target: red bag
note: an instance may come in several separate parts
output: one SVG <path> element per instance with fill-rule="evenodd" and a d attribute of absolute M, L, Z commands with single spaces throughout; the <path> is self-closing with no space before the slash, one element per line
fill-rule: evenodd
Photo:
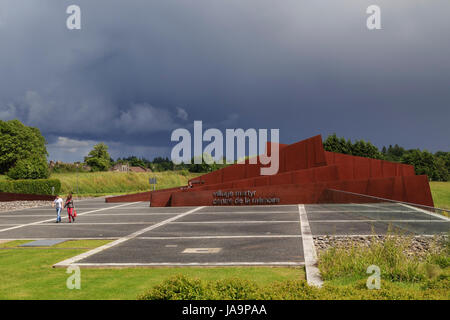
<path fill-rule="evenodd" d="M 77 214 L 75 209 L 74 207 L 73 216 L 76 217 L 77 217 Z"/>

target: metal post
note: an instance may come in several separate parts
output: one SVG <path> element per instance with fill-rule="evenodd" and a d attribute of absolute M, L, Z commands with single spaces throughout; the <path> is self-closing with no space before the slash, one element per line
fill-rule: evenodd
<path fill-rule="evenodd" d="M 79 195 L 78 184 L 78 176 L 79 168 L 79 164 L 77 164 L 76 179 L 76 192 L 77 196 Z"/>

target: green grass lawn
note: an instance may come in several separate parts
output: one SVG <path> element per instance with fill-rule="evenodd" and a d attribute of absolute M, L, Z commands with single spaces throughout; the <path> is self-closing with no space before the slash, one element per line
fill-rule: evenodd
<path fill-rule="evenodd" d="M 15 241 L 0 244 L 0 300 L 13 299 L 135 299 L 148 289 L 171 277 L 181 274 L 206 280 L 218 280 L 231 277 L 252 280 L 262 285 L 267 285 L 273 282 L 291 279 L 304 279 L 304 268 L 270 268 L 258 267 L 244 268 L 240 267 L 218 268 L 138 268 L 116 269 L 81 269 L 81 290 L 69 290 L 66 286 L 66 280 L 70 275 L 66 273 L 66 269 L 52 268 L 53 264 L 79 254 L 90 248 L 102 245 L 106 242 L 102 240 L 85 240 L 83 241 L 70 241 L 48 248 L 19 248 L 18 245 L 27 241 Z"/>
<path fill-rule="evenodd" d="M 189 180 L 199 175 L 184 171 L 165 171 L 167 172 L 144 173 L 101 172 L 82 172 L 77 175 L 76 173 L 53 173 L 50 178 L 55 178 L 60 180 L 62 185 L 60 193 L 65 194 L 71 191 L 75 194 L 78 186 L 78 195 L 92 195 L 96 196 L 105 195 L 112 195 L 150 191 L 149 177 L 156 177 L 158 183 L 155 189 L 163 189 L 186 185 Z"/>
<path fill-rule="evenodd" d="M 450 209 L 450 182 L 430 182 L 430 186 L 433 197 L 435 207 L 447 209 Z"/>

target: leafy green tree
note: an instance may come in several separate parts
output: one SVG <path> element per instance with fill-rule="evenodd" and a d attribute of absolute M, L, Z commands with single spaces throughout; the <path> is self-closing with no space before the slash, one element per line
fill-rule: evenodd
<path fill-rule="evenodd" d="M 346 140 L 344 137 L 338 138 L 335 134 L 331 134 L 323 143 L 325 150 L 333 152 L 352 155 L 377 159 L 383 159 L 383 155 L 378 149 L 378 148 L 369 142 L 365 142 L 364 140 L 358 140 L 353 143 L 350 139 Z"/>
<path fill-rule="evenodd" d="M 402 156 L 401 161 L 403 163 L 413 165 L 415 169 L 415 173 L 418 175 L 423 175 L 423 174 L 427 175 L 432 180 L 436 170 L 435 159 L 433 155 L 426 150 L 422 151 L 418 149 L 413 149 L 408 151 Z"/>
<path fill-rule="evenodd" d="M 50 173 L 46 159 L 42 157 L 37 156 L 33 156 L 25 159 L 21 159 L 16 162 L 15 166 L 10 169 L 7 173 L 8 177 L 12 179 L 47 179 L 50 175 Z"/>
<path fill-rule="evenodd" d="M 32 157 L 39 157 L 43 159 L 45 162 L 48 155 L 46 148 L 46 141 L 38 128 L 30 127 L 26 126 L 17 120 L 4 121 L 0 120 L 0 174 L 3 174 L 7 172 L 13 167 L 19 159 L 26 159 Z"/>
<path fill-rule="evenodd" d="M 435 181 L 448 181 L 450 172 L 449 172 L 447 167 L 446 165 L 445 158 L 435 156 L 435 166 L 436 168 L 431 178 Z"/>
<path fill-rule="evenodd" d="M 174 170 L 175 167 L 173 162 L 167 157 L 166 158 L 160 157 L 155 157 L 151 165 L 151 169 L 154 171 L 163 171 Z"/>
<path fill-rule="evenodd" d="M 197 173 L 205 173 L 214 171 L 222 168 L 226 166 L 227 166 L 225 159 L 224 157 L 222 161 L 223 163 L 224 164 L 220 164 L 216 163 L 211 155 L 204 153 L 202 156 L 202 161 L 199 165 L 194 163 L 195 157 L 192 158 L 191 163 L 190 165 L 187 165 L 190 172 Z"/>
<path fill-rule="evenodd" d="M 110 168 L 111 164 L 110 160 L 111 158 L 108 152 L 108 147 L 105 143 L 100 143 L 95 145 L 88 155 L 84 160 L 86 164 L 90 166 L 92 171 L 106 171 Z"/>
<path fill-rule="evenodd" d="M 365 142 L 364 140 L 360 140 L 355 142 L 352 146 L 352 155 L 371 158 L 376 159 L 382 159 L 383 157 L 382 153 L 378 150 L 378 148 L 369 142 Z"/>
<path fill-rule="evenodd" d="M 405 149 L 401 147 L 397 144 L 395 144 L 394 147 L 391 145 L 390 144 L 387 150 L 386 147 L 383 147 L 383 150 L 386 150 L 385 152 L 383 152 L 385 160 L 397 162 L 400 162 L 403 155 L 406 151 Z"/>
<path fill-rule="evenodd" d="M 439 151 L 435 153 L 435 155 L 436 157 L 442 159 L 442 160 L 444 163 L 447 171 L 450 175 L 450 152 Z"/>

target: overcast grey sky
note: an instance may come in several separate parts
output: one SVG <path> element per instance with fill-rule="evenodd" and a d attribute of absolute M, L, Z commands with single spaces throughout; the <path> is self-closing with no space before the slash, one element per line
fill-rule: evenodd
<path fill-rule="evenodd" d="M 338 1 L 270 0 L 157 0 L 153 1 L 93 0 L 0 0 L 0 120 L 17 118 L 26 124 L 39 127 L 49 143 L 50 160 L 80 161 L 95 142 L 104 141 L 109 145 L 113 157 L 132 155 L 149 157 L 170 156 L 170 133 L 176 127 L 192 127 L 193 120 L 203 120 L 204 127 L 231 128 L 280 128 L 280 142 L 290 143 L 318 134 L 327 135 L 334 132 L 347 138 L 369 140 L 379 147 L 397 143 L 407 148 L 425 148 L 433 151 L 450 149 L 450 2 L 446 0 L 402 0 L 390 1 L 342 0 Z M 80 5 L 82 12 L 82 29 L 74 31 L 66 28 L 66 7 L 71 4 Z M 371 3 L 381 6 L 382 30 L 369 31 L 366 27 L 366 9 Z"/>

